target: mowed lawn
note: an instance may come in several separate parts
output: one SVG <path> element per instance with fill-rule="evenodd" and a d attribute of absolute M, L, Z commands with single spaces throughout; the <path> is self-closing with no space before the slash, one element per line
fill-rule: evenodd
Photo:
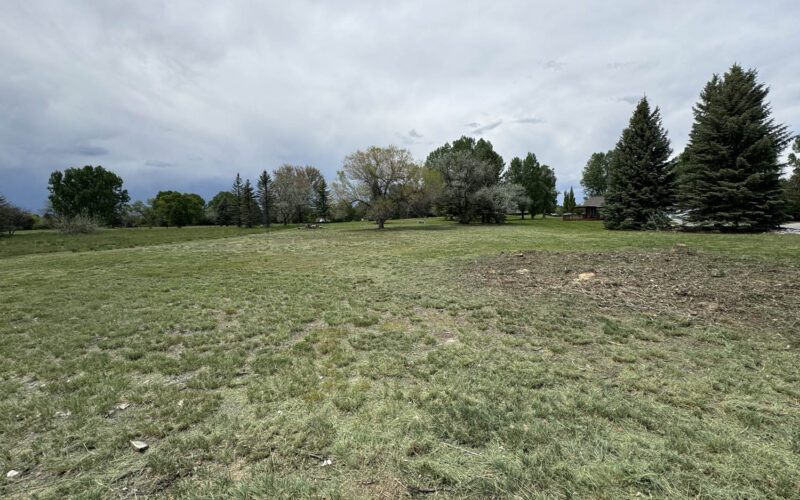
<path fill-rule="evenodd" d="M 91 236 L 79 236 L 44 251 L 31 240 L 61 236 L 19 232 L 12 246 L 0 246 L 0 497 L 83 498 L 141 497 L 269 497 L 394 498 L 402 496 L 560 498 L 799 498 L 800 493 L 800 235 L 735 235 L 605 231 L 598 223 L 514 220 L 504 225 L 467 226 L 434 219 L 389 222 L 384 232 L 369 223 L 333 224 L 323 229 L 239 232 L 224 227 L 103 231 L 103 245 L 93 251 Z M 135 452 L 129 440 L 146 441 L 148 450 Z M 14 479 L 4 477 L 12 469 L 22 473 Z"/>

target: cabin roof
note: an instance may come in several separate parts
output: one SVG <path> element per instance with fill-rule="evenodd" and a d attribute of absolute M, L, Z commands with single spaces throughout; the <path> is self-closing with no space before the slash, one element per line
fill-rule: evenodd
<path fill-rule="evenodd" d="M 578 208 L 587 208 L 591 207 L 602 208 L 604 205 L 604 196 L 594 196 L 585 199 L 583 204 L 575 206 Z"/>

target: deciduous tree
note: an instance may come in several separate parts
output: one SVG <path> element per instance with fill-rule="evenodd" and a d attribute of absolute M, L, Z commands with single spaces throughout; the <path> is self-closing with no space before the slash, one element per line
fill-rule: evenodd
<path fill-rule="evenodd" d="M 368 207 L 368 214 L 376 221 L 379 229 L 383 229 L 386 221 L 394 216 L 400 206 L 408 200 L 412 193 L 408 187 L 418 185 L 415 178 L 423 173 L 415 164 L 410 151 L 391 146 L 381 148 L 373 146 L 364 151 L 356 151 L 345 158 L 342 170 L 338 172 L 338 182 L 333 185 L 338 197 L 346 200 L 350 203 L 360 203 Z"/>
<path fill-rule="evenodd" d="M 614 151 L 608 151 L 607 153 L 599 152 L 593 153 L 583 169 L 581 183 L 585 196 L 589 197 L 596 196 L 603 196 L 607 188 L 607 178 L 609 166 Z"/>
<path fill-rule="evenodd" d="M 122 178 L 100 166 L 95 167 L 86 165 L 82 168 L 68 168 L 64 172 L 58 171 L 51 172 L 48 188 L 50 192 L 49 199 L 53 210 L 58 216 L 71 217 L 79 215 L 85 215 L 91 218 L 99 220 L 107 224 L 114 224 L 119 218 L 123 205 L 130 200 L 127 190 L 122 189 Z"/>

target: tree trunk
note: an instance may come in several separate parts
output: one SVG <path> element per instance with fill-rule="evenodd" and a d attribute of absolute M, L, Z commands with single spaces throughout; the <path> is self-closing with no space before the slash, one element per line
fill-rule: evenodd
<path fill-rule="evenodd" d="M 379 219 L 376 221 L 378 225 L 378 229 L 384 229 L 384 226 L 385 220 Z"/>

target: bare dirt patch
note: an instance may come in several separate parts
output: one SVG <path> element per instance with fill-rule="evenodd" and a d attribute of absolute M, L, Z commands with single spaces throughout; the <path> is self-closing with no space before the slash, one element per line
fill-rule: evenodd
<path fill-rule="evenodd" d="M 698 251 L 684 246 L 676 246 L 669 249 L 586 253 L 533 251 L 511 254 L 505 254 L 473 264 L 474 270 L 468 274 L 482 286 L 495 287 L 517 292 L 523 288 L 525 296 L 564 294 L 574 295 L 576 307 L 587 304 L 603 307 L 627 307 L 652 315 L 671 315 L 706 316 L 718 321 L 735 323 L 756 328 L 771 327 L 800 330 L 800 269 L 797 265 L 731 257 Z"/>

